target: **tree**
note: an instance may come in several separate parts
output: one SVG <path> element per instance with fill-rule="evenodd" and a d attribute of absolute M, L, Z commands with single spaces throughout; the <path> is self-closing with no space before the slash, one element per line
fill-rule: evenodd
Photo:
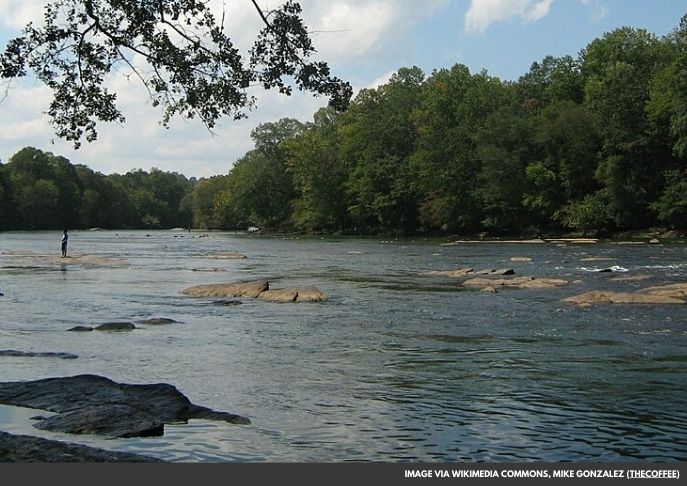
<path fill-rule="evenodd" d="M 304 133 L 289 141 L 287 146 L 288 160 L 288 167 L 293 176 L 295 186 L 301 197 L 293 216 L 297 226 L 309 230 L 344 230 L 348 224 L 348 199 L 345 188 L 350 169 L 339 157 L 337 130 L 338 130 L 338 114 L 330 108 L 323 108 L 314 114 L 314 121 Z"/>
<path fill-rule="evenodd" d="M 352 92 L 351 85 L 331 75 L 327 63 L 308 60 L 315 51 L 301 16 L 301 5 L 291 0 L 275 10 L 264 12 L 255 0 L 251 1 L 264 24 L 249 52 L 241 53 L 224 30 L 224 12 L 220 21 L 212 14 L 208 0 L 59 0 L 46 5 L 43 26 L 27 25 L 21 36 L 9 40 L 0 58 L 0 78 L 11 79 L 26 76 L 29 71 L 53 91 L 53 99 L 47 111 L 58 136 L 71 141 L 78 147 L 83 137 L 91 142 L 97 138 L 96 123 L 126 120 L 116 104 L 116 95 L 106 87 L 107 76 L 119 70 L 122 65 L 146 86 L 154 107 L 159 105 L 164 108 L 163 124 L 176 114 L 191 118 L 198 117 L 210 129 L 222 115 L 242 118 L 255 101 L 246 91 L 251 84 L 258 84 L 267 89 L 276 88 L 282 93 L 291 94 L 293 87 L 328 96 L 332 105 L 338 108 L 346 107 Z M 136 65 L 141 59 L 147 66 Z"/>
<path fill-rule="evenodd" d="M 428 230 L 440 229 L 448 231 L 471 231 L 479 228 L 481 217 L 481 204 L 476 190 L 478 186 L 477 175 L 480 170 L 480 162 L 477 153 L 477 135 L 486 122 L 488 116 L 509 100 L 508 91 L 500 80 L 483 72 L 472 75 L 465 65 L 455 65 L 449 70 L 444 69 L 434 72 L 424 84 L 421 98 L 412 115 L 417 134 L 417 142 L 411 158 L 413 173 L 420 187 L 423 199 L 420 208 L 420 220 Z"/>
<path fill-rule="evenodd" d="M 653 216 L 649 209 L 650 204 L 658 197 L 663 180 L 662 174 L 673 165 L 669 150 L 665 151 L 663 137 L 655 138 L 653 129 L 647 110 L 652 82 L 656 73 L 661 71 L 670 60 L 671 54 L 667 45 L 645 30 L 625 27 L 613 31 L 591 42 L 582 52 L 582 71 L 585 77 L 585 107 L 601 121 L 600 130 L 603 140 L 601 165 L 597 171 L 597 178 L 604 187 L 604 194 L 608 198 L 609 210 L 617 226 L 623 228 L 640 228 L 651 224 Z"/>
<path fill-rule="evenodd" d="M 343 115 L 340 128 L 342 134 L 341 149 L 342 158 L 352 169 L 347 185 L 351 201 L 350 212 L 360 226 L 389 231 L 413 232 L 418 224 L 418 205 L 417 188 L 410 165 L 410 158 L 415 146 L 416 132 L 412 119 L 412 112 L 418 101 L 425 75 L 418 67 L 402 68 L 390 78 L 389 83 L 372 90 L 362 90 L 349 110 Z"/>
<path fill-rule="evenodd" d="M 656 211 L 661 221 L 678 229 L 687 229 L 687 171 L 680 171 L 676 170 L 665 173 L 667 181 L 666 187 L 659 200 L 651 206 Z"/>

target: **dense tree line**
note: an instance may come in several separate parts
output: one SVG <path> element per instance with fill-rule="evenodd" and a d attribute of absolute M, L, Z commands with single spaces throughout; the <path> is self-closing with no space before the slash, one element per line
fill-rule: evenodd
<path fill-rule="evenodd" d="M 289 119 L 263 125 L 254 133 L 255 149 L 245 155 L 227 175 L 195 186 L 193 201 L 204 201 L 199 216 L 207 226 L 220 228 L 241 227 L 247 224 L 319 232 L 480 232 L 521 234 L 565 230 L 587 232 L 628 230 L 660 225 L 685 229 L 687 220 L 687 15 L 670 35 L 659 38 L 643 29 L 619 28 L 590 43 L 577 57 L 546 57 L 515 82 L 504 82 L 483 72 L 472 74 L 463 64 L 433 72 L 427 78 L 419 68 L 402 68 L 382 87 L 361 91 L 345 113 L 322 108 L 307 125 Z"/>
<path fill-rule="evenodd" d="M 0 221 L 10 221 L 9 227 L 40 227 L 53 223 L 108 227 L 177 226 L 228 229 L 254 227 L 310 232 L 373 233 L 447 233 L 533 234 L 550 231 L 611 232 L 660 226 L 687 229 L 687 15 L 673 32 L 661 38 L 641 29 L 619 28 L 590 43 L 577 56 L 545 57 L 516 81 L 503 81 L 484 72 L 472 73 L 463 64 L 425 74 L 417 67 L 401 69 L 379 88 L 362 90 L 343 113 L 323 107 L 308 124 L 287 118 L 260 126 L 251 134 L 256 146 L 236 162 L 228 174 L 192 182 L 176 174 L 135 172 L 120 176 L 103 176 L 48 154 L 48 174 L 32 168 L 26 148 L 0 169 Z"/>
<path fill-rule="evenodd" d="M 0 230 L 17 229 L 48 229 L 71 228 L 165 228 L 190 226 L 192 219 L 189 198 L 193 182 L 182 175 L 153 169 L 149 172 L 138 170 L 123 175 L 115 174 L 107 176 L 96 172 L 83 165 L 73 165 L 67 159 L 28 146 L 12 156 L 7 164 L 0 164 Z"/>

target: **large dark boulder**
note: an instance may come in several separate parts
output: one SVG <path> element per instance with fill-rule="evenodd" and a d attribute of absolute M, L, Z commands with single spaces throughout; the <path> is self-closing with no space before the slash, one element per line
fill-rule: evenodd
<path fill-rule="evenodd" d="M 95 330 L 100 331 L 128 331 L 133 330 L 136 328 L 134 324 L 130 322 L 108 322 L 95 327 Z"/>
<path fill-rule="evenodd" d="M 129 463 L 150 462 L 164 462 L 158 459 L 130 453 L 104 450 L 82 445 L 55 441 L 37 437 L 10 434 L 0 431 L 0 463 L 27 463 L 31 462 L 52 463 L 98 463 L 121 462 Z"/>
<path fill-rule="evenodd" d="M 205 407 L 195 405 L 172 385 L 162 383 L 138 385 L 117 383 L 107 378 L 95 375 L 80 375 L 71 377 L 42 379 L 33 381 L 0 383 L 0 403 L 50 411 L 59 414 L 39 421 L 34 426 L 42 429 L 80 434 L 87 433 L 118 437 L 129 437 L 163 435 L 164 423 L 184 423 L 193 418 L 224 421 L 235 424 L 250 424 L 248 419 L 239 415 L 214 411 Z"/>

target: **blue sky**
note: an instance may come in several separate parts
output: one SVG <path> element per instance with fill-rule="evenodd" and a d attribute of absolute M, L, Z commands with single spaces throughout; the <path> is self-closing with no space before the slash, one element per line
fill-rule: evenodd
<path fill-rule="evenodd" d="M 547 55 L 577 55 L 590 41 L 620 26 L 644 28 L 660 36 L 672 30 L 687 11 L 687 0 L 305 0 L 301 0 L 306 21 L 313 31 L 321 31 L 313 36 L 321 58 L 329 62 L 335 74 L 351 81 L 356 89 L 378 85 L 400 67 L 418 65 L 428 74 L 435 68 L 449 67 L 456 63 L 466 64 L 473 72 L 486 68 L 491 75 L 512 81 L 527 72 L 531 64 Z M 286 98 L 276 93 L 259 93 L 259 108 L 245 121 L 223 120 L 213 137 L 198 123 L 175 119 L 169 131 L 159 126 L 160 112 L 147 105 L 144 90 L 119 76 L 108 81 L 119 93 L 120 105 L 127 119 L 126 125 L 100 125 L 100 139 L 76 151 L 68 144 L 55 138 L 43 113 L 49 103 L 50 91 L 30 79 L 13 83 L 7 99 L 0 103 L 0 159 L 6 160 L 22 147 L 29 145 L 63 155 L 75 163 L 84 163 L 103 173 L 124 172 L 136 168 L 148 169 L 152 167 L 181 172 L 191 177 L 227 173 L 234 161 L 252 146 L 249 133 L 257 124 L 288 116 L 307 121 L 325 101 L 305 94 Z M 16 33 L 27 20 L 39 18 L 44 0 L 0 0 L 0 45 Z M 224 0 L 229 7 L 228 28 L 239 45 L 248 45 L 260 22 L 247 0 Z M 221 6 L 222 0 L 209 0 L 212 5 Z M 262 0 L 262 4 L 276 5 L 276 1 Z"/>

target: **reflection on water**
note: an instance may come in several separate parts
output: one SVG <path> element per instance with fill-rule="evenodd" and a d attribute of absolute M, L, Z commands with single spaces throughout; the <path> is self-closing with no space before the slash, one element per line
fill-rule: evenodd
<path fill-rule="evenodd" d="M 180 461 L 571 461 L 687 460 L 687 321 L 682 307 L 618 306 L 575 308 L 561 302 L 564 297 L 596 288 L 627 289 L 687 279 L 687 246 L 669 246 L 441 245 L 431 241 L 324 240 L 256 238 L 227 233 L 179 234 L 160 232 L 75 232 L 70 243 L 75 252 L 105 259 L 127 259 L 127 267 L 36 264 L 29 256 L 58 253 L 53 233 L 0 233 L 0 348 L 78 354 L 78 360 L 0 356 L 1 380 L 20 380 L 91 372 L 129 383 L 169 382 L 175 385 L 195 403 L 248 416 L 253 424 L 245 427 L 198 420 L 185 425 L 168 425 L 163 438 L 111 439 L 53 434 L 32 429 L 30 417 L 37 412 L 0 406 L 0 429 L 16 433 L 28 433 Z M 183 297 L 180 290 L 196 284 L 268 278 L 274 288 L 314 285 L 328 293 L 329 301 L 322 304 L 278 304 L 242 299 L 243 305 L 215 306 L 212 300 Z M 519 274 L 583 281 L 567 287 L 545 290 L 509 290 L 493 295 L 460 288 L 460 279 L 422 275 L 432 271 L 469 267 L 477 269 L 512 267 Z M 139 327 L 130 333 L 67 333 L 69 327 L 154 317 L 174 318 L 178 324 Z M 583 258 L 606 258 L 629 271 L 622 275 L 649 274 L 645 282 L 615 282 L 610 274 L 585 272 Z M 249 257 L 242 260 L 210 259 L 217 252 L 239 252 Z M 512 256 L 529 256 L 533 262 L 510 262 Z"/>

